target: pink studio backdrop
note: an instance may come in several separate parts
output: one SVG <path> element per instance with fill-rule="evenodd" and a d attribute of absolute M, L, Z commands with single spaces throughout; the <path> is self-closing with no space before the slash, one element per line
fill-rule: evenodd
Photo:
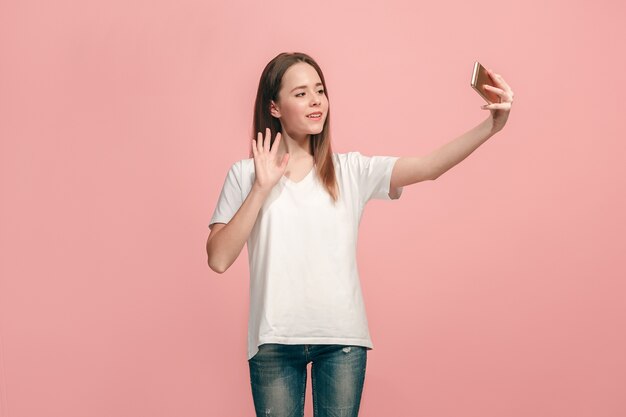
<path fill-rule="evenodd" d="M 369 155 L 415 156 L 429 153 L 480 123 L 489 115 L 468 82 L 475 59 L 503 75 L 516 94 L 507 127 L 438 180 L 407 186 L 400 201 L 371 201 L 361 223 L 358 253 L 362 284 L 375 350 L 370 351 L 360 416 L 615 417 L 626 415 L 625 206 L 624 122 L 625 104 L 624 3 L 616 1 L 420 2 L 391 0 L 372 2 L 277 2 L 123 1 L 106 2 L 21 0 L 0 2 L 0 168 L 1 172 L 0 409 L 2 417 L 250 416 L 254 414 L 246 355 L 248 280 L 247 250 L 223 276 L 208 269 L 205 250 L 207 226 L 229 166 L 248 155 L 253 101 L 262 68 L 282 50 L 311 53 L 325 72 L 331 105 L 333 142 L 336 152 L 356 150 Z M 312 416 L 310 378 L 307 384 L 306 416 Z"/>

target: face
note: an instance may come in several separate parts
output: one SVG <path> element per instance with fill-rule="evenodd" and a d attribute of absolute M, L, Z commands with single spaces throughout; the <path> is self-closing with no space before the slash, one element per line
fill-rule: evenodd
<path fill-rule="evenodd" d="M 314 67 L 306 63 L 299 62 L 289 67 L 283 76 L 282 85 L 277 102 L 272 101 L 271 114 L 280 119 L 283 130 L 292 138 L 301 138 L 311 134 L 318 134 L 323 130 L 324 122 L 327 116 L 329 104 L 320 78 Z M 318 118 L 307 117 L 313 113 L 322 113 Z"/>

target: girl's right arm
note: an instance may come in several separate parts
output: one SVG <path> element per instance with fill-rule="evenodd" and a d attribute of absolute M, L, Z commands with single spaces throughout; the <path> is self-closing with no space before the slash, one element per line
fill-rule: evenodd
<path fill-rule="evenodd" d="M 209 266 L 212 270 L 221 274 L 229 268 L 239 255 L 256 221 L 259 212 L 269 192 L 254 186 L 239 209 L 227 224 L 221 223 L 214 224 L 207 241 L 207 248 L 208 262 Z"/>
<path fill-rule="evenodd" d="M 220 274 L 226 271 L 234 262 L 239 255 L 252 230 L 261 208 L 270 192 L 286 170 L 289 154 L 285 153 L 279 162 L 276 157 L 278 146 L 280 142 L 280 131 L 276 136 L 274 143 L 270 150 L 270 143 L 271 133 L 268 127 L 264 141 L 260 131 L 257 136 L 258 140 L 253 140 L 253 149 L 255 168 L 255 181 L 251 190 L 239 209 L 228 223 L 215 223 L 211 229 L 206 246 L 209 267 Z"/>

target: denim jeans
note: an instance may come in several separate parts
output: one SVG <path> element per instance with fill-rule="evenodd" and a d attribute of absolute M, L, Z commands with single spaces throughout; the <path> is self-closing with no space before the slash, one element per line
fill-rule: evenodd
<path fill-rule="evenodd" d="M 306 344 L 293 345 L 268 343 L 259 346 L 259 351 L 249 360 L 250 378 L 256 417 L 302 417 L 304 413 L 304 406 L 307 375 L 307 364 L 311 362 L 311 373 L 314 417 L 357 417 L 364 383 L 368 348 L 361 346 Z"/>

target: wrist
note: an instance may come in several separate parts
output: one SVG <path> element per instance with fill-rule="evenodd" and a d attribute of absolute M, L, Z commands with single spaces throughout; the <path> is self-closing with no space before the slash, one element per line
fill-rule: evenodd
<path fill-rule="evenodd" d="M 252 192 L 263 197 L 266 197 L 271 191 L 272 187 L 270 187 L 264 186 L 259 184 L 258 181 L 255 181 L 252 188 Z"/>
<path fill-rule="evenodd" d="M 490 135 L 492 135 L 498 132 L 503 128 L 497 124 L 493 116 L 493 114 L 492 114 L 484 121 L 486 128 Z"/>

